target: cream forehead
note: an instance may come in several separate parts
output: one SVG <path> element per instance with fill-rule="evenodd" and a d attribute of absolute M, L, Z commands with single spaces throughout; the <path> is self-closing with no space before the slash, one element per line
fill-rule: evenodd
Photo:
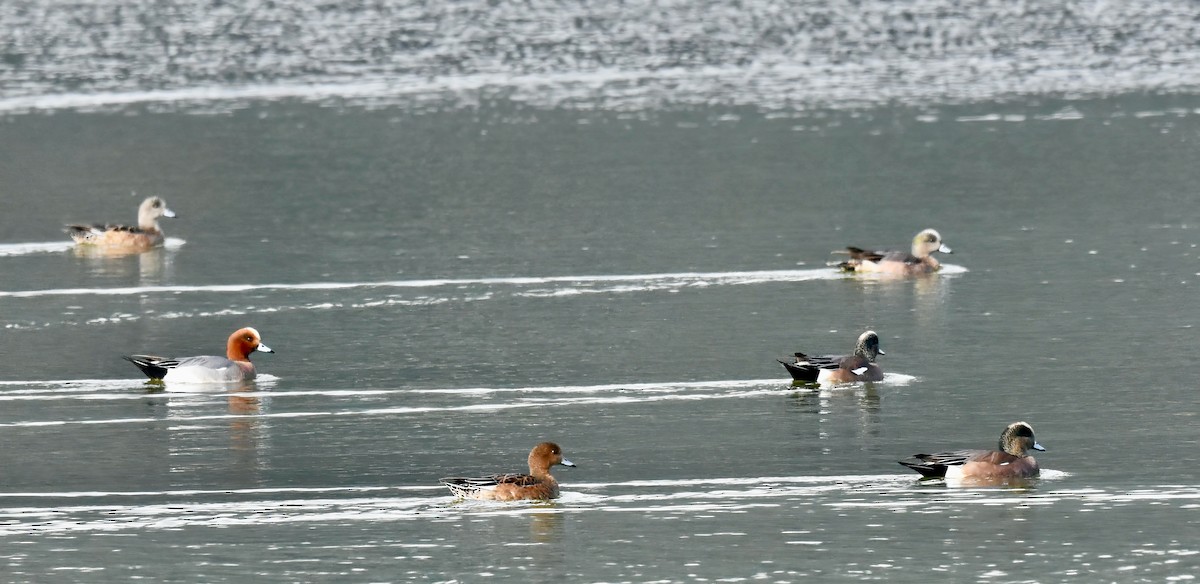
<path fill-rule="evenodd" d="M 1025 430 L 1028 435 L 1031 436 L 1035 433 L 1034 432 L 1031 425 L 1025 422 L 1016 422 L 1008 425 L 1008 430 L 1012 431 L 1015 433 L 1021 430 Z"/>

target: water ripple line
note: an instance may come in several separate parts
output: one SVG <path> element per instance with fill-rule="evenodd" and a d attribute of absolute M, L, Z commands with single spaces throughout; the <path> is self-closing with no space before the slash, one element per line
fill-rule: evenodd
<path fill-rule="evenodd" d="M 754 284 L 776 282 L 791 282 L 842 277 L 835 269 L 739 271 L 733 272 L 697 272 L 531 277 L 445 278 L 367 282 L 335 282 L 187 285 L 143 286 L 103 288 L 74 288 L 31 290 L 0 291 L 0 297 L 27 298 L 54 296 L 173 294 L 202 292 L 223 293 L 236 293 L 271 290 L 335 290 L 365 288 L 429 288 L 480 285 L 486 286 L 501 285 L 523 286 L 568 283 L 588 284 L 593 283 L 635 282 L 651 283 L 667 281 L 682 285 Z"/>
<path fill-rule="evenodd" d="M 1002 488 L 941 490 L 931 496 L 908 475 L 885 475 L 736 477 L 630 481 L 603 483 L 563 483 L 563 495 L 551 505 L 534 501 L 503 502 L 457 501 L 435 484 L 357 487 L 259 488 L 220 490 L 190 489 L 164 491 L 0 493 L 0 537 L 52 533 L 112 532 L 134 529 L 168 529 L 190 526 L 264 525 L 342 521 L 442 520 L 464 516 L 518 515 L 532 513 L 682 513 L 698 511 L 732 513 L 751 508 L 771 508 L 783 506 L 830 506 L 847 511 L 876 508 L 904 511 L 926 508 L 940 512 L 966 505 L 1025 505 L 1043 507 L 1072 503 L 1086 507 L 1098 503 L 1171 502 L 1185 507 L 1200 498 L 1200 489 L 1189 485 L 1146 486 L 1132 490 L 1078 489 L 1053 490 L 1053 483 L 1043 481 L 1043 487 L 1016 490 Z M 864 487 L 875 489 L 884 500 L 865 505 L 860 495 Z M 20 501 L 54 501 L 60 499 L 80 499 L 80 504 L 27 505 Z M 647 486 L 662 488 L 651 493 L 644 490 Z"/>

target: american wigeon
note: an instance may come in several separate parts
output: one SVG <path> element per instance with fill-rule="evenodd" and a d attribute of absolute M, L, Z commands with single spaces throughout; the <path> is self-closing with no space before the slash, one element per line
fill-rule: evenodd
<path fill-rule="evenodd" d="M 472 499 L 509 501 L 518 500 L 536 500 L 557 498 L 559 494 L 558 481 L 548 472 L 551 466 L 560 464 L 564 466 L 575 467 L 576 465 L 563 457 L 561 448 L 557 444 L 550 442 L 543 442 L 533 448 L 528 457 L 529 474 L 504 474 L 473 478 L 453 477 L 439 479 L 440 483 L 446 485 L 456 497 Z"/>
<path fill-rule="evenodd" d="M 898 463 L 916 471 L 927 478 L 959 479 L 977 484 L 1004 483 L 1009 481 L 1033 478 L 1039 476 L 1039 467 L 1037 461 L 1026 453 L 1030 450 L 1045 451 L 1044 447 L 1036 442 L 1032 427 L 1027 422 L 1015 422 L 1006 427 L 999 440 L 999 450 L 962 450 L 928 454 L 917 454 Z"/>
<path fill-rule="evenodd" d="M 792 376 L 794 380 L 809 383 L 831 384 L 848 383 L 860 381 L 881 381 L 884 377 L 882 370 L 875 362 L 876 356 L 886 354 L 879 346 L 879 336 L 873 331 L 867 331 L 859 335 L 853 355 L 842 356 L 809 356 L 803 353 L 797 352 L 793 361 L 778 360 Z"/>
<path fill-rule="evenodd" d="M 235 332 L 228 338 L 226 356 L 200 356 L 173 358 L 167 358 L 145 355 L 134 355 L 122 357 L 134 364 L 152 380 L 189 383 L 219 383 L 238 382 L 253 379 L 256 375 L 255 367 L 249 360 L 249 354 L 255 351 L 267 353 L 275 352 L 263 343 L 259 333 L 255 328 L 247 327 Z"/>
<path fill-rule="evenodd" d="M 168 208 L 160 197 L 149 197 L 142 202 L 138 211 L 138 223 L 136 227 L 117 224 L 67 225 L 65 230 L 75 242 L 81 245 L 89 245 L 136 250 L 152 248 L 163 244 L 164 235 L 158 223 L 160 217 L 175 218 L 176 214 Z"/>
<path fill-rule="evenodd" d="M 871 273 L 900 276 L 931 273 L 940 269 L 940 263 L 930 254 L 937 252 L 949 254 L 953 251 L 942 242 L 940 234 L 935 229 L 924 229 L 913 238 L 911 252 L 895 251 L 870 251 L 850 246 L 844 251 L 836 251 L 832 253 L 848 253 L 851 259 L 835 264 L 838 268 L 846 272 Z"/>

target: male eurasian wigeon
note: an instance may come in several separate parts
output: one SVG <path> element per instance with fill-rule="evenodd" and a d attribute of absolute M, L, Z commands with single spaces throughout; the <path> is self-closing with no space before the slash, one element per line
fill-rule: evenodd
<path fill-rule="evenodd" d="M 879 346 L 879 336 L 873 331 L 867 331 L 859 335 L 853 355 L 842 356 L 809 356 L 800 352 L 795 353 L 795 361 L 778 360 L 792 376 L 794 380 L 808 383 L 835 384 L 863 381 L 880 381 L 884 379 L 882 369 L 874 363 L 877 356 L 886 354 Z"/>
<path fill-rule="evenodd" d="M 267 353 L 275 352 L 263 343 L 259 333 L 255 328 L 247 327 L 234 332 L 228 339 L 226 357 L 214 356 L 200 356 L 173 358 L 167 358 L 145 355 L 134 355 L 122 357 L 134 364 L 152 380 L 189 383 L 211 383 L 238 382 L 253 379 L 256 375 L 255 367 L 249 360 L 249 354 L 255 351 Z"/>
<path fill-rule="evenodd" d="M 928 454 L 917 454 L 898 463 L 914 470 L 927 478 L 961 479 L 975 484 L 1004 483 L 1009 481 L 1033 478 L 1039 476 L 1039 467 L 1037 461 L 1026 453 L 1030 450 L 1046 451 L 1035 439 L 1032 427 L 1027 422 L 1015 422 L 1006 427 L 999 440 L 999 450 L 962 450 Z"/>
<path fill-rule="evenodd" d="M 851 259 L 835 264 L 840 269 L 847 272 L 870 273 L 897 276 L 932 273 L 940 269 L 940 263 L 932 255 L 935 251 L 948 254 L 953 251 L 943 243 L 939 233 L 933 229 L 924 229 L 913 238 L 911 252 L 895 251 L 870 251 L 850 246 L 844 251 L 836 251 L 832 253 L 849 253 Z"/>
<path fill-rule="evenodd" d="M 552 499 L 559 496 L 559 484 L 549 471 L 551 466 L 560 464 L 564 466 L 575 467 L 576 465 L 563 457 L 561 448 L 557 444 L 550 442 L 543 442 L 533 448 L 528 457 L 529 474 L 505 474 L 474 478 L 452 477 L 439 479 L 439 482 L 447 486 L 455 496 L 462 498 L 503 501 Z"/>
<path fill-rule="evenodd" d="M 160 197 L 149 197 L 142 202 L 138 211 L 138 223 L 136 227 L 118 224 L 68 225 L 65 230 L 75 242 L 81 245 L 92 245 L 110 248 L 137 249 L 147 249 L 162 245 L 164 240 L 164 235 L 158 223 L 160 217 L 175 218 L 176 214 L 168 208 Z"/>

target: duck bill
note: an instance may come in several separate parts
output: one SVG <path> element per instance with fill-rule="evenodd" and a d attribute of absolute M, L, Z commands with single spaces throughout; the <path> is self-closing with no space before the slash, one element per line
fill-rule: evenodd
<path fill-rule="evenodd" d="M 1039 443 L 1035 442 L 1032 447 L 1032 449 L 1039 451 L 1046 451 L 1046 449 Z"/>
<path fill-rule="evenodd" d="M 939 252 L 947 254 L 953 254 L 952 249 L 947 246 L 943 244 L 938 248 Z"/>
<path fill-rule="evenodd" d="M 576 467 L 577 465 L 567 459 L 563 458 L 560 463 L 561 465 L 569 467 Z"/>
<path fill-rule="evenodd" d="M 876 352 L 877 354 L 882 355 L 886 355 L 886 354 L 882 349 L 878 348 L 877 347 Z"/>
<path fill-rule="evenodd" d="M 256 349 L 256 351 L 266 353 L 274 353 L 275 351 L 269 347 L 264 344 L 260 343 Z"/>
<path fill-rule="evenodd" d="M 167 208 L 163 210 L 162 216 L 169 218 L 174 218 L 177 216 L 175 212 L 168 208 Z"/>

